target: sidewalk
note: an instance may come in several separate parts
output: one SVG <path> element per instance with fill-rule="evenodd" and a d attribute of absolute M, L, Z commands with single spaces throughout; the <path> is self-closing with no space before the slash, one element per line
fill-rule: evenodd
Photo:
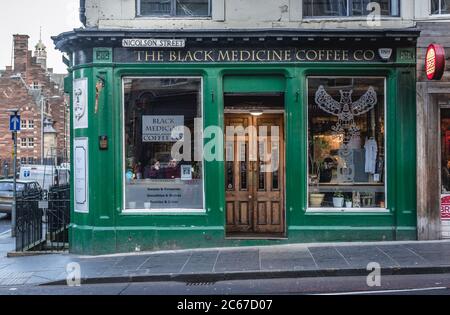
<path fill-rule="evenodd" d="M 378 263 L 382 268 L 382 274 L 423 274 L 450 273 L 450 241 L 432 242 L 406 242 L 307 244 L 258 247 L 223 248 L 124 254 L 90 257 L 67 254 L 6 258 L 6 252 L 14 248 L 13 238 L 0 238 L 0 286 L 36 285 L 41 284 L 65 284 L 67 264 L 73 262 L 80 263 L 81 269 L 82 283 L 108 283 L 131 282 L 164 281 L 213 282 L 224 280 L 305 277 L 330 276 L 345 276 L 368 275 L 367 265 L 372 262 Z"/>

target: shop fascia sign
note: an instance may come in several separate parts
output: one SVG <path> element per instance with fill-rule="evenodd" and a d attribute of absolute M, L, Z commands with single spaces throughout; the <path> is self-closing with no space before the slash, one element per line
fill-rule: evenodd
<path fill-rule="evenodd" d="M 183 39 L 164 39 L 151 38 L 147 39 L 122 39 L 122 46 L 128 48 L 184 48 L 187 42 Z"/>
<path fill-rule="evenodd" d="M 445 50 L 443 46 L 436 44 L 430 44 L 427 50 L 425 64 L 425 69 L 428 80 L 441 80 L 443 76 L 445 69 Z"/>
<path fill-rule="evenodd" d="M 166 62 L 170 63 L 175 62 L 186 62 L 190 63 L 203 62 L 307 62 L 386 62 L 391 61 L 394 51 L 392 48 L 372 49 L 351 48 L 345 49 L 334 49 L 291 47 L 277 48 L 218 48 L 205 49 L 190 48 L 182 49 L 147 48 L 135 49 L 119 48 L 115 50 L 114 55 L 115 62 L 126 62 L 151 63 Z"/>

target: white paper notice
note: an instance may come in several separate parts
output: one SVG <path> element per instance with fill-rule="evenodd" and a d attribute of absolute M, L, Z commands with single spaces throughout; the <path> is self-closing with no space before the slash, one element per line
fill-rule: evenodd
<path fill-rule="evenodd" d="M 83 129 L 88 128 L 88 78 L 78 79 L 74 80 L 73 85 L 73 115 L 74 129 Z"/>
<path fill-rule="evenodd" d="M 142 132 L 143 142 L 176 142 L 184 138 L 184 116 L 142 116 Z"/>
<path fill-rule="evenodd" d="M 192 180 L 192 166 L 190 165 L 181 165 L 181 180 Z"/>
<path fill-rule="evenodd" d="M 74 210 L 77 212 L 89 213 L 88 177 L 88 138 L 76 138 L 74 141 L 74 183 L 75 205 Z"/>

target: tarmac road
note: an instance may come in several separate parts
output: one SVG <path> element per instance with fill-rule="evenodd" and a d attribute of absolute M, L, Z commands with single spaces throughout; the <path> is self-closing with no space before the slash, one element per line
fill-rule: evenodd
<path fill-rule="evenodd" d="M 334 295 L 450 295 L 450 274 L 440 274 L 436 275 L 414 275 L 392 276 L 381 276 L 381 287 L 368 287 L 365 277 L 340 277 L 306 278 L 226 281 L 214 283 L 153 282 L 149 283 L 98 284 L 88 285 L 83 285 L 79 287 L 57 286 L 36 286 L 0 287 L 0 295 L 178 295 L 182 296 L 189 295 L 279 295 L 295 295 L 300 294 L 315 295 L 319 294 Z"/>

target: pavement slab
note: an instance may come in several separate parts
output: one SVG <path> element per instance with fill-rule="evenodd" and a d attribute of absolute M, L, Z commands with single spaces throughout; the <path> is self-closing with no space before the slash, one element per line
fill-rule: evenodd
<path fill-rule="evenodd" d="M 450 241 L 444 242 L 357 243 L 341 244 L 308 244 L 206 249 L 141 253 L 90 257 L 67 254 L 60 254 L 6 258 L 6 252 L 0 252 L 0 283 L 1 287 L 28 285 L 37 285 L 57 281 L 64 285 L 67 274 L 66 267 L 69 262 L 80 263 L 82 279 L 87 283 L 105 282 L 154 281 L 181 279 L 185 281 L 217 281 L 222 278 L 229 279 L 236 277 L 276 278 L 289 276 L 306 277 L 322 275 L 335 276 L 361 275 L 366 273 L 367 265 L 372 262 L 379 263 L 387 273 L 403 273 L 450 272 Z"/>
<path fill-rule="evenodd" d="M 350 265 L 350 267 L 357 268 L 367 268 L 368 264 L 374 262 L 380 264 L 381 267 L 398 267 L 399 264 L 375 246 L 354 246 L 352 247 L 336 247 L 337 251 L 341 254 Z"/>
<path fill-rule="evenodd" d="M 114 268 L 119 268 L 131 270 L 136 270 L 141 266 L 148 260 L 149 256 L 150 255 L 131 255 L 133 256 L 128 256 L 122 257 L 115 263 L 114 264 Z M 94 259 L 97 260 L 98 258 Z"/>
<path fill-rule="evenodd" d="M 350 268 L 350 264 L 338 250 L 334 247 L 313 247 L 308 249 L 309 250 L 319 268 L 328 269 L 337 269 Z"/>
<path fill-rule="evenodd" d="M 219 251 L 197 252 L 193 252 L 187 262 L 183 267 L 181 271 L 183 273 L 192 273 L 190 274 L 199 273 L 209 273 L 213 272 L 215 265 L 219 255 Z"/>
<path fill-rule="evenodd" d="M 260 249 L 261 261 L 261 270 L 313 270 L 317 268 L 315 261 L 308 249 L 298 249 L 294 250 L 284 249 Z"/>
<path fill-rule="evenodd" d="M 188 260 L 192 254 L 188 252 L 189 253 L 173 254 L 160 254 L 150 255 L 146 261 L 139 267 L 139 270 L 146 269 L 150 270 L 150 273 L 154 274 L 175 273 L 179 273 Z"/>
<path fill-rule="evenodd" d="M 378 246 L 377 248 L 387 255 L 392 259 L 400 266 L 409 266 L 413 267 L 424 266 L 430 266 L 430 263 L 421 256 L 416 253 L 408 248 L 402 245 L 385 245 L 383 246 Z"/>
<path fill-rule="evenodd" d="M 245 271 L 251 271 L 260 270 L 259 251 L 258 249 L 247 249 L 243 248 L 243 249 L 220 251 L 217 261 L 214 267 L 214 272 L 222 272 Z"/>

